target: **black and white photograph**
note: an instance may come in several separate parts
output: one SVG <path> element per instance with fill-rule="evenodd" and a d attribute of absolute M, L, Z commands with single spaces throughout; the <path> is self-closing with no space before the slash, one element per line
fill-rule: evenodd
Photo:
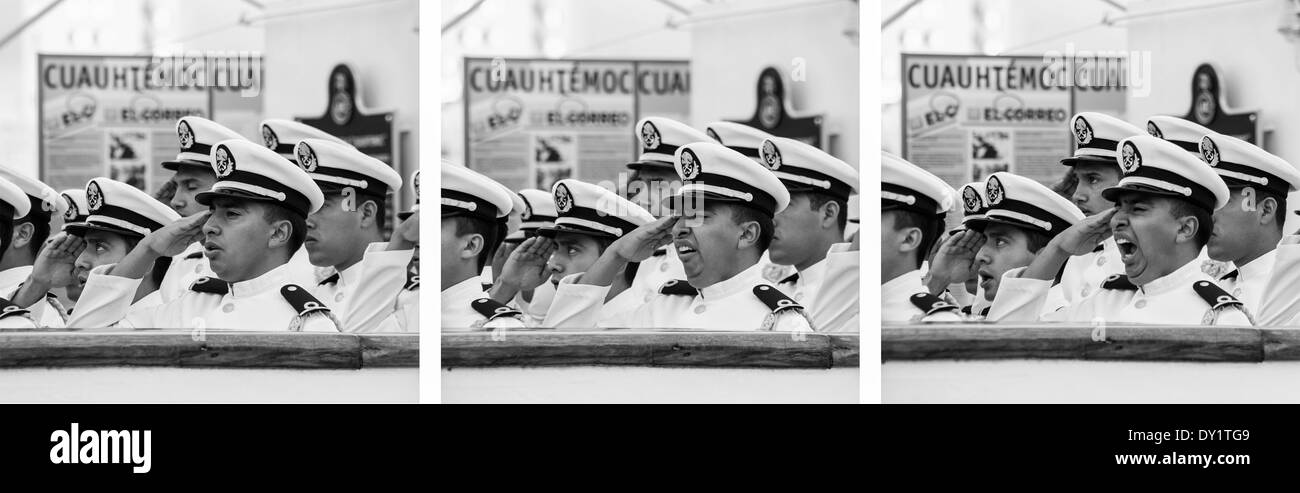
<path fill-rule="evenodd" d="M 337 2 L 321 0 L 0 0 L 0 272 L 0 403 L 415 403 L 419 400 L 418 249 L 419 93 L 417 0 Z"/>
<path fill-rule="evenodd" d="M 639 0 L 498 2 L 442 1 L 441 67 L 441 398 L 443 403 L 859 403 L 859 66 L 859 2 L 849 0 L 671 1 Z"/>
<path fill-rule="evenodd" d="M 882 402 L 887 403 L 1296 403 L 1300 397 L 1293 385 L 1300 306 L 1297 202 L 1300 112 L 1300 3 L 1289 1 L 895 1 L 884 2 L 881 29 L 881 242 Z"/>

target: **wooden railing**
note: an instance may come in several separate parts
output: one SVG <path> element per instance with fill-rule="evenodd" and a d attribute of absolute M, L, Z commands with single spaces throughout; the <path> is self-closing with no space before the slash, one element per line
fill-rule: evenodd
<path fill-rule="evenodd" d="M 1089 326 L 1046 326 L 1039 325 L 941 325 L 907 326 L 887 325 L 882 328 L 882 361 L 935 360 L 1058 359 L 1113 361 L 1178 361 L 1233 362 L 1300 361 L 1300 330 L 1265 328 L 1127 326 L 1106 326 L 1103 343 L 1094 340 L 1095 327 Z"/>
<path fill-rule="evenodd" d="M 612 330 L 590 332 L 536 331 L 515 330 L 503 333 L 475 332 L 443 332 L 441 362 L 445 368 L 468 367 L 595 366 L 754 368 L 822 368 L 858 367 L 859 358 L 859 335 L 793 334 L 788 333 L 756 332 L 749 333 L 727 332 Z"/>
<path fill-rule="evenodd" d="M 215 367 L 236 368 L 351 369 L 370 368 L 419 367 L 419 336 L 415 334 L 338 334 L 316 333 L 208 331 L 201 334 L 184 331 L 153 330 L 115 331 L 81 331 L 77 330 L 37 331 L 0 330 L 0 368 L 137 366 L 152 367 L 209 368 Z"/>

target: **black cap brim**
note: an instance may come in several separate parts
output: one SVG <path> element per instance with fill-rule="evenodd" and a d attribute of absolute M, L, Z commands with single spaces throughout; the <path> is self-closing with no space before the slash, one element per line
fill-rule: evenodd
<path fill-rule="evenodd" d="M 1101 194 L 1104 199 L 1111 202 L 1117 202 L 1121 195 L 1125 193 L 1139 193 L 1144 194 L 1187 199 L 1188 197 L 1182 194 L 1161 189 L 1137 184 L 1126 184 L 1128 185 L 1110 187 L 1102 190 Z"/>
<path fill-rule="evenodd" d="M 199 168 L 211 171 L 215 174 L 215 171 L 212 171 L 211 165 L 207 163 L 196 161 L 191 161 L 186 160 L 182 161 L 162 161 L 161 166 L 165 169 L 173 171 L 177 171 L 179 167 L 184 166 L 194 168 Z"/>
<path fill-rule="evenodd" d="M 675 172 L 676 170 L 673 163 L 664 161 L 642 160 L 638 160 L 627 164 L 626 167 L 633 170 L 639 170 L 643 168 L 658 169 Z"/>
<path fill-rule="evenodd" d="M 304 211 L 289 206 L 285 203 L 275 199 L 232 189 L 222 189 L 224 190 L 200 192 L 194 196 L 194 200 L 200 204 L 206 206 L 211 206 L 214 199 L 219 198 L 229 198 L 237 200 L 258 202 L 281 206 L 305 218 L 311 215 Z"/>
<path fill-rule="evenodd" d="M 1078 164 L 1095 164 L 1119 166 L 1118 159 L 1099 156 L 1078 156 L 1063 159 L 1059 162 L 1064 165 L 1072 167 Z"/>
<path fill-rule="evenodd" d="M 592 229 L 575 226 L 565 225 L 555 225 L 557 226 L 539 228 L 535 231 L 537 236 L 549 238 L 553 238 L 560 233 L 564 233 L 579 234 L 592 237 L 616 239 L 619 237 L 609 233 Z"/>
<path fill-rule="evenodd" d="M 137 232 L 107 225 L 93 224 L 84 222 L 66 224 L 61 230 L 73 236 L 84 237 L 89 231 L 98 231 L 111 233 L 134 238 L 143 238 L 144 235 Z"/>

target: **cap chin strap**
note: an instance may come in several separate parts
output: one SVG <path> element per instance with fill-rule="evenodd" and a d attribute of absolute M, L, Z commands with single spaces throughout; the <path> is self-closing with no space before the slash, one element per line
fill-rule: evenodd
<path fill-rule="evenodd" d="M 904 203 L 908 205 L 914 205 L 916 201 L 915 197 L 911 195 L 904 195 L 886 191 L 881 191 L 881 195 L 883 199 Z"/>
<path fill-rule="evenodd" d="M 146 236 L 152 233 L 150 229 L 140 226 L 131 223 L 120 219 L 101 215 L 92 215 L 87 218 L 86 223 L 90 224 L 95 223 L 99 223 L 109 225 L 137 233 Z"/>
<path fill-rule="evenodd" d="M 688 192 L 699 191 L 710 193 L 743 200 L 747 202 L 752 202 L 754 198 L 752 194 L 721 187 L 711 185 L 694 183 L 681 186 L 680 193 L 684 194 Z"/>
<path fill-rule="evenodd" d="M 1033 225 L 1042 229 L 1048 232 L 1052 232 L 1052 223 L 1038 219 L 1026 214 L 1014 211 L 1000 210 L 989 211 L 986 215 L 986 219 L 993 219 L 1000 216 Z"/>
<path fill-rule="evenodd" d="M 216 191 L 226 189 L 233 189 L 260 195 L 269 198 L 273 198 L 281 202 L 285 201 L 287 197 L 285 193 L 275 191 L 259 186 L 244 183 L 225 181 L 227 182 L 219 182 L 212 187 L 212 191 Z"/>
<path fill-rule="evenodd" d="M 773 171 L 773 174 L 777 176 L 779 179 L 815 186 L 824 189 L 831 189 L 831 183 L 826 180 L 820 180 L 803 176 L 795 175 L 787 173 Z"/>
<path fill-rule="evenodd" d="M 583 219 L 568 217 L 563 217 L 556 220 L 556 226 L 567 224 L 589 228 L 619 237 L 623 236 L 623 230 L 596 222 Z"/>
<path fill-rule="evenodd" d="M 448 198 L 441 198 L 441 204 L 444 205 L 465 209 L 472 212 L 478 208 L 478 204 L 473 202 L 461 201 Z"/>
<path fill-rule="evenodd" d="M 1133 183 L 1145 185 L 1162 190 L 1182 195 L 1188 197 L 1192 196 L 1192 191 L 1190 188 L 1176 185 L 1166 182 L 1143 177 L 1125 177 L 1119 182 L 1119 186 L 1129 183 Z"/>
<path fill-rule="evenodd" d="M 1258 184 L 1263 186 L 1267 186 L 1269 181 L 1267 178 L 1254 176 L 1248 174 L 1221 169 L 1216 169 L 1216 172 L 1221 176 Z"/>

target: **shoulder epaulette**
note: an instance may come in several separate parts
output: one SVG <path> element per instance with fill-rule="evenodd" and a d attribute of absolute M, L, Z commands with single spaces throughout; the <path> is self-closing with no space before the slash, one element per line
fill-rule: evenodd
<path fill-rule="evenodd" d="M 1212 310 L 1217 310 L 1227 306 L 1243 306 L 1243 303 L 1213 282 L 1203 280 L 1193 283 L 1193 290 L 1210 306 Z"/>
<path fill-rule="evenodd" d="M 1137 286 L 1132 283 L 1125 275 L 1119 274 L 1114 274 L 1105 280 L 1102 285 L 1102 289 L 1117 290 L 1138 290 Z"/>
<path fill-rule="evenodd" d="M 297 285 L 293 284 L 288 284 L 281 288 L 281 293 L 284 298 L 293 308 L 299 317 L 304 317 L 313 313 L 327 313 L 331 311 L 328 307 L 323 304 L 308 292 Z"/>
<path fill-rule="evenodd" d="M 687 281 L 681 280 L 670 280 L 665 283 L 659 288 L 658 293 L 666 295 L 681 295 L 694 296 L 698 294 L 699 290 L 691 285 Z"/>
<path fill-rule="evenodd" d="M 522 312 L 500 303 L 490 298 L 480 298 L 471 302 L 471 307 L 477 312 L 489 321 L 504 317 L 514 317 L 521 316 Z"/>
<path fill-rule="evenodd" d="M 20 316 L 27 315 L 31 312 L 29 310 L 17 305 L 6 299 L 0 297 L 0 318 L 6 318 L 12 316 Z"/>
<path fill-rule="evenodd" d="M 940 311 L 950 310 L 957 311 L 959 307 L 937 296 L 923 292 L 912 295 L 909 301 L 926 315 L 930 315 Z"/>
<path fill-rule="evenodd" d="M 226 295 L 229 291 L 229 284 L 219 278 L 200 277 L 193 282 L 189 289 L 196 292 L 222 295 Z"/>
<path fill-rule="evenodd" d="M 759 299 L 765 305 L 774 313 L 791 309 L 803 311 L 804 307 L 771 285 L 762 284 L 753 288 L 753 292 Z"/>

